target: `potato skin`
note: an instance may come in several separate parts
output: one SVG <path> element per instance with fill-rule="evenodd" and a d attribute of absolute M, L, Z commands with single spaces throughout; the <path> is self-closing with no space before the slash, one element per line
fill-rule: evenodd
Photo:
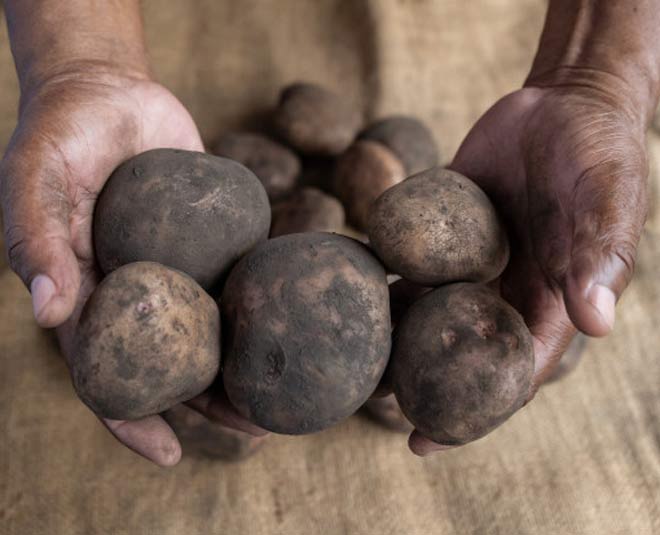
<path fill-rule="evenodd" d="M 480 438 L 502 423 L 523 405 L 529 394 L 534 368 L 532 338 L 521 316 L 492 290 L 482 284 L 458 283 L 435 289 L 413 304 L 395 329 L 391 364 L 393 388 L 403 412 L 421 434 L 441 444 L 458 445 Z"/>
<path fill-rule="evenodd" d="M 276 129 L 285 141 L 296 150 L 306 155 L 332 156 L 338 155 L 348 147 L 356 136 L 362 121 L 360 114 L 338 95 L 318 85 L 307 83 L 295 83 L 285 88 L 281 93 L 274 119 Z"/>
<path fill-rule="evenodd" d="M 388 269 L 415 283 L 428 286 L 436 286 L 455 281 L 486 282 L 498 277 L 506 266 L 509 256 L 509 247 L 505 231 L 491 202 L 482 190 L 468 178 L 449 170 L 436 167 L 412 176 L 383 193 L 374 203 L 369 217 L 368 232 L 371 245 Z"/>
<path fill-rule="evenodd" d="M 392 116 L 374 122 L 359 134 L 358 139 L 370 140 L 381 143 L 393 152 L 403 164 L 408 176 L 438 165 L 439 160 L 439 153 L 437 145 L 432 133 L 421 121 L 413 117 L 405 116 Z"/>
<path fill-rule="evenodd" d="M 271 237 L 276 237 L 288 234 L 306 232 L 341 232 L 345 223 L 345 213 L 342 205 L 337 199 L 315 188 L 302 188 L 285 200 L 273 205 L 272 210 Z"/>
<path fill-rule="evenodd" d="M 224 278 L 233 264 L 245 253 L 268 236 L 271 214 L 267 196 L 262 185 L 253 173 L 237 162 L 207 154 L 173 149 L 156 149 L 137 155 L 121 165 L 111 175 L 98 200 L 94 217 L 94 240 L 96 255 L 102 270 L 107 274 L 125 264 L 140 261 L 154 261 L 190 274 L 205 290 L 213 287 Z"/>
<path fill-rule="evenodd" d="M 204 391 L 213 381 L 218 372 L 220 359 L 220 323 L 218 307 L 193 279 L 181 272 L 150 262 L 139 262 L 126 265 L 114 271 L 102 281 L 92 294 L 83 309 L 75 336 L 73 356 L 70 365 L 74 386 L 79 396 L 96 414 L 110 419 L 133 420 L 161 412 Z"/>
<path fill-rule="evenodd" d="M 279 201 L 293 191 L 301 169 L 300 159 L 293 151 L 271 139 L 262 135 L 244 132 L 229 132 L 220 137 L 214 146 L 213 153 L 219 156 L 231 159 L 242 164 L 252 171 L 260 180 L 266 191 L 271 202 Z"/>
<path fill-rule="evenodd" d="M 369 397 L 376 387 L 388 362 L 391 344 L 387 283 L 384 269 L 365 246 L 350 238 L 326 233 L 304 233 L 283 236 L 261 244 L 239 262 L 230 275 L 224 290 L 221 302 L 226 335 L 225 344 L 224 384 L 228 397 L 239 413 L 261 427 L 278 433 L 291 434 L 311 433 L 327 428 L 354 413 Z"/>
<path fill-rule="evenodd" d="M 366 230 L 371 207 L 374 201 L 386 190 L 402 181 L 405 177 L 405 171 L 399 159 L 388 149 L 382 144 L 371 141 L 358 141 L 352 145 L 339 159 L 336 166 L 334 182 L 335 191 L 345 207 L 349 223 L 358 230 L 362 231 Z"/>
<path fill-rule="evenodd" d="M 209 420 L 194 410 L 184 405 L 178 405 L 166 411 L 163 415 L 168 424 L 172 427 L 179 440 L 186 456 L 191 453 L 199 457 L 214 460 L 219 460 L 227 462 L 236 462 L 244 459 L 255 453 L 263 446 L 266 436 L 257 437 L 225 426 L 216 422 Z"/>

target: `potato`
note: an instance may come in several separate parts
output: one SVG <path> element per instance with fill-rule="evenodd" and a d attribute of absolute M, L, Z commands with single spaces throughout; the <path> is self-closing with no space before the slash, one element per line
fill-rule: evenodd
<path fill-rule="evenodd" d="M 287 234 L 306 232 L 341 232 L 345 223 L 345 216 L 343 207 L 337 199 L 324 193 L 316 188 L 302 188 L 287 199 L 277 204 L 272 207 L 271 238 Z"/>
<path fill-rule="evenodd" d="M 386 191 L 373 203 L 368 225 L 368 233 L 371 245 L 388 269 L 417 284 L 429 286 L 436 286 L 456 281 L 487 282 L 499 276 L 506 266 L 509 256 L 509 248 L 505 231 L 491 202 L 480 188 L 466 177 L 452 171 L 436 167 L 412 176 Z"/>
<path fill-rule="evenodd" d="M 264 188 L 252 172 L 237 162 L 202 153 L 168 149 L 158 149 L 143 153 L 130 159 L 115 170 L 102 191 L 97 203 L 94 218 L 94 241 L 97 258 L 102 269 L 107 274 L 125 264 L 138 261 L 154 261 L 187 273 L 206 289 L 212 288 L 222 280 L 236 261 L 259 242 L 267 238 L 270 225 L 270 208 Z"/>
<path fill-rule="evenodd" d="M 204 458 L 229 462 L 234 462 L 242 460 L 257 452 L 262 446 L 267 437 L 263 436 L 259 437 L 229 428 L 221 424 L 209 420 L 194 410 L 184 405 L 177 405 L 164 413 L 164 418 L 173 429 L 177 436 L 186 455 L 191 454 Z"/>
<path fill-rule="evenodd" d="M 287 87 L 282 91 L 278 105 L 275 111 L 275 127 L 286 142 L 294 148 L 304 154 L 332 156 L 340 154 L 350 145 L 359 130 L 362 120 L 360 114 L 343 99 L 331 91 L 310 83 L 296 83 Z"/>
<path fill-rule="evenodd" d="M 220 359 L 220 324 L 218 306 L 193 279 L 181 272 L 150 262 L 139 262 L 126 265 L 114 271 L 101 282 L 84 306 L 75 337 L 73 355 L 70 365 L 73 382 L 78 395 L 96 414 L 110 419 L 133 420 L 161 412 L 204 391 L 213 381 L 218 372 Z"/>
<path fill-rule="evenodd" d="M 384 269 L 364 245 L 347 237 L 323 233 L 303 233 L 283 236 L 261 244 L 239 262 L 230 274 L 221 299 L 223 318 L 226 324 L 224 382 L 228 397 L 240 414 L 259 426 L 278 433 L 291 434 L 311 433 L 328 427 L 351 415 L 367 400 L 378 384 L 389 358 L 391 342 L 387 284 Z"/>
<path fill-rule="evenodd" d="M 405 177 L 405 171 L 401 163 L 391 151 L 379 143 L 370 141 L 357 141 L 338 160 L 335 173 L 334 185 L 336 193 L 344 205 L 346 210 L 349 223 L 358 230 L 364 231 L 367 226 L 370 209 L 374 201 L 386 190 L 402 181 Z"/>
<path fill-rule="evenodd" d="M 293 191 L 301 168 L 300 160 L 296 154 L 286 147 L 262 135 L 249 133 L 230 132 L 225 134 L 218 140 L 213 149 L 214 154 L 237 161 L 245 166 L 253 172 L 261 182 L 265 189 L 271 202 L 274 202 L 283 198 Z"/>
<path fill-rule="evenodd" d="M 529 394 L 534 368 L 532 337 L 521 316 L 485 284 L 457 283 L 438 288 L 426 294 L 412 305 L 395 329 L 390 368 L 394 392 L 403 412 L 421 434 L 440 444 L 458 445 L 480 438 L 502 423 L 523 405 Z"/>
<path fill-rule="evenodd" d="M 392 116 L 377 121 L 369 126 L 359 134 L 358 139 L 371 140 L 383 144 L 397 156 L 403 164 L 407 175 L 415 174 L 438 164 L 439 158 L 438 147 L 431 131 L 420 121 L 414 117 L 400 116 Z"/>

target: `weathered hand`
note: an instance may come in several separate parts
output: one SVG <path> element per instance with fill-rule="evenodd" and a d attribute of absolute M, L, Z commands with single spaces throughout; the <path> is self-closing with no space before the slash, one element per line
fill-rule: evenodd
<path fill-rule="evenodd" d="M 56 327 L 65 358 L 70 356 L 72 338 L 81 308 L 98 281 L 92 242 L 92 223 L 95 201 L 107 178 L 120 163 L 134 155 L 153 148 L 166 147 L 202 151 L 203 146 L 195 124 L 181 103 L 167 89 L 147 79 L 86 66 L 81 70 L 66 71 L 51 77 L 21 99 L 19 122 L 0 167 L 0 199 L 2 203 L 6 244 L 11 265 L 31 291 L 35 317 L 41 327 Z M 123 444 L 162 466 L 178 463 L 181 453 L 179 444 L 173 432 L 159 415 L 133 422 L 101 420 Z M 234 427 L 255 431 L 229 410 L 220 398 L 207 393 L 191 403 L 199 410 Z"/>
<path fill-rule="evenodd" d="M 595 81 L 591 84 L 524 88 L 501 99 L 478 121 L 464 141 L 450 167 L 476 181 L 494 201 L 509 230 L 512 254 L 510 263 L 501 279 L 501 294 L 522 313 L 533 335 L 536 364 L 532 395 L 551 373 L 577 329 L 590 336 L 604 336 L 613 328 L 616 302 L 632 277 L 636 250 L 647 209 L 646 187 L 647 165 L 644 140 L 645 124 L 634 104 L 608 84 Z M 410 448 L 419 455 L 443 448 L 414 432 L 410 440 Z"/>

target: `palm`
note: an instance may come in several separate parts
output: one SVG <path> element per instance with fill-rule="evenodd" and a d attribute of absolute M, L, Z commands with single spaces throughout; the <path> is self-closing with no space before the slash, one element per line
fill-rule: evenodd
<path fill-rule="evenodd" d="M 615 280 L 604 281 L 623 289 L 629 270 L 621 270 L 619 263 L 631 268 L 634 261 L 635 235 L 642 223 L 643 217 L 618 232 L 630 233 L 630 239 L 613 243 L 606 226 L 617 213 L 635 211 L 643 215 L 644 195 L 643 183 L 633 180 L 644 165 L 643 132 L 636 132 L 625 112 L 594 96 L 589 90 L 566 91 L 530 88 L 521 90 L 501 100 L 479 121 L 460 149 L 452 166 L 475 179 L 490 194 L 511 232 L 512 260 L 501 281 L 502 294 L 523 313 L 534 336 L 537 361 L 537 387 L 552 370 L 575 332 L 574 324 L 589 334 L 599 334 L 602 326 L 574 302 L 570 286 L 594 271 L 598 271 Z M 596 248 L 606 253 L 608 266 L 592 254 Z M 632 179 L 620 185 L 612 182 L 622 173 Z"/>

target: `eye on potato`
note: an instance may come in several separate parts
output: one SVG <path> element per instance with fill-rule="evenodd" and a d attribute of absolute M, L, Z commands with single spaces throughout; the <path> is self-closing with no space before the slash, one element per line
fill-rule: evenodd
<path fill-rule="evenodd" d="M 431 131 L 419 120 L 413 117 L 401 116 L 392 116 L 377 121 L 370 125 L 358 135 L 358 139 L 370 140 L 381 143 L 394 153 L 404 166 L 407 176 L 418 173 L 424 170 L 437 165 L 439 160 L 439 154 L 436 142 Z"/>
<path fill-rule="evenodd" d="M 223 135 L 214 146 L 213 153 L 219 156 L 231 159 L 242 164 L 252 171 L 259 179 L 264 187 L 271 202 L 278 201 L 293 191 L 299 174 L 301 170 L 301 163 L 296 154 L 286 147 L 263 135 L 239 132 L 231 132 Z"/>
<path fill-rule="evenodd" d="M 492 290 L 482 284 L 458 283 L 438 288 L 424 295 L 410 307 L 395 329 L 390 368 L 394 392 L 403 412 L 421 434 L 441 444 L 458 445 L 480 438 L 502 423 L 523 405 L 529 394 L 534 368 L 532 338 L 521 316 Z"/>
<path fill-rule="evenodd" d="M 96 255 L 102 270 L 107 274 L 125 264 L 140 261 L 152 261 L 186 272 L 207 290 L 218 284 L 237 260 L 258 243 L 267 238 L 270 225 L 270 208 L 265 190 L 255 175 L 241 164 L 208 154 L 170 149 L 156 149 L 138 155 L 125 162 L 114 171 L 101 193 L 95 209 L 93 230 Z"/>
<path fill-rule="evenodd" d="M 509 249 L 506 234 L 493 205 L 483 191 L 469 179 L 453 171 L 436 167 L 412 176 L 384 192 L 373 204 L 369 218 L 368 231 L 371 246 L 389 270 L 417 284 L 428 286 L 436 286 L 455 281 L 486 282 L 499 276 L 508 263 Z"/>
<path fill-rule="evenodd" d="M 388 149 L 382 144 L 371 141 L 357 141 L 338 160 L 335 173 L 335 191 L 345 207 L 348 219 L 352 226 L 358 230 L 362 231 L 366 230 L 370 209 L 373 203 L 384 191 L 402 181 L 405 177 L 405 171 L 399 159 Z"/>
<path fill-rule="evenodd" d="M 74 386 L 80 398 L 97 414 L 110 419 L 132 420 L 155 414 L 196 396 L 211 384 L 218 373 L 220 357 L 220 324 L 218 306 L 192 278 L 180 272 L 155 263 L 141 262 L 123 266 L 109 274 L 93 292 L 83 309 L 75 336 L 73 356 L 70 365 Z"/>
<path fill-rule="evenodd" d="M 338 95 L 315 84 L 303 83 L 296 83 L 287 87 L 282 91 L 278 105 L 275 111 L 275 125 L 280 135 L 290 146 L 304 154 L 324 156 L 336 156 L 347 148 L 356 136 L 361 124 L 361 115 Z"/>
<path fill-rule="evenodd" d="M 328 427 L 353 414 L 370 396 L 378 384 L 389 358 L 391 339 L 387 284 L 384 268 L 364 245 L 343 236 L 321 233 L 303 233 L 284 236 L 262 243 L 242 259 L 231 272 L 224 289 L 221 305 L 225 325 L 223 378 L 227 395 L 240 414 L 261 427 L 278 433 L 291 434 L 311 433 Z"/>
<path fill-rule="evenodd" d="M 341 232 L 345 223 L 345 214 L 341 203 L 335 198 L 315 188 L 302 188 L 286 199 L 274 205 L 272 209 L 271 238 L 288 234 L 306 232 Z"/>

